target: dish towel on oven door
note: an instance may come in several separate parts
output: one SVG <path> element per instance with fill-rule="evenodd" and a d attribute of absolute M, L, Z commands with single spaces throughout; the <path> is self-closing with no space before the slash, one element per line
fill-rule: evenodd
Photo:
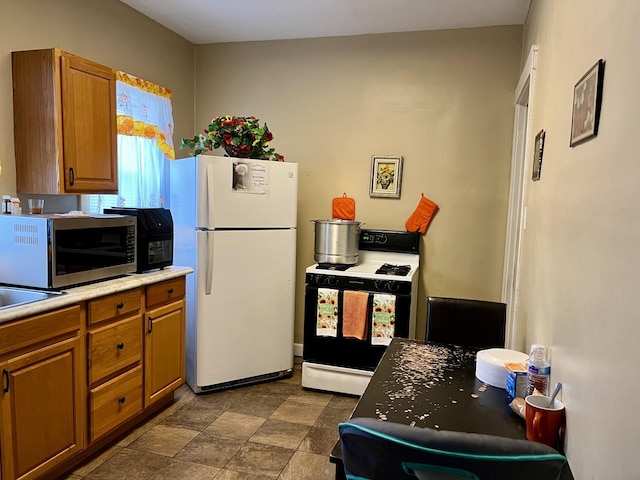
<path fill-rule="evenodd" d="M 396 296 L 391 294 L 381 294 L 377 293 L 373 295 L 372 320 L 372 328 L 371 345 L 389 345 L 394 335 L 395 327 L 395 310 Z"/>
<path fill-rule="evenodd" d="M 338 290 L 325 288 L 318 288 L 317 313 L 316 336 L 322 336 L 337 337 L 338 312 Z"/>
<path fill-rule="evenodd" d="M 367 336 L 367 308 L 369 293 L 365 292 L 345 290 L 343 294 L 342 323 L 342 333 L 343 337 L 355 338 L 361 340 L 366 340 Z"/>

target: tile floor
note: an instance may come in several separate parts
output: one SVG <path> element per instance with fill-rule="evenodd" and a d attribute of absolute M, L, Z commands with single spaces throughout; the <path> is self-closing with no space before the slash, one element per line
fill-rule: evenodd
<path fill-rule="evenodd" d="M 329 454 L 338 438 L 337 424 L 349 418 L 357 402 L 357 398 L 303 390 L 301 386 L 301 359 L 296 357 L 293 377 L 209 394 L 196 395 L 185 385 L 177 391 L 174 403 L 123 438 L 80 466 L 63 478 L 69 480 L 87 479 L 112 480 L 170 480 L 175 479 L 206 480 L 264 480 L 269 479 L 292 480 L 328 480 L 334 478 L 335 468 L 329 461 Z"/>

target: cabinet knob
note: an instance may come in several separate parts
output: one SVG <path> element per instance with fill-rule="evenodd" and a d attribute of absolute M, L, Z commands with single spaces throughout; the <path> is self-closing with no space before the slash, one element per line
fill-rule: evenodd
<path fill-rule="evenodd" d="M 174 293 L 174 289 L 173 288 L 169 288 L 168 290 L 168 294 L 170 295 Z"/>
<path fill-rule="evenodd" d="M 123 350 L 125 346 L 126 345 L 122 342 L 117 344 L 117 347 L 119 350 Z"/>
<path fill-rule="evenodd" d="M 120 397 L 118 400 L 120 404 L 124 404 L 126 400 L 126 397 L 122 396 L 124 397 Z"/>
<path fill-rule="evenodd" d="M 116 305 L 117 309 L 122 309 L 124 306 L 125 305 L 121 302 Z"/>

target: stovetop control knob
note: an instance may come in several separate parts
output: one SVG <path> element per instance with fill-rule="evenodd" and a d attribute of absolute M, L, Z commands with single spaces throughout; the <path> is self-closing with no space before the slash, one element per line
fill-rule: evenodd
<path fill-rule="evenodd" d="M 383 245 L 387 243 L 388 239 L 386 235 L 384 234 L 377 234 L 375 240 L 376 243 L 381 244 Z"/>
<path fill-rule="evenodd" d="M 319 285 L 325 285 L 327 277 L 325 275 L 317 274 L 319 275 L 315 275 L 315 282 Z"/>
<path fill-rule="evenodd" d="M 398 291 L 400 286 L 398 283 L 398 282 L 393 281 L 389 281 L 387 285 L 388 291 L 392 292 L 396 292 Z"/>
<path fill-rule="evenodd" d="M 327 285 L 330 286 L 337 286 L 338 282 L 337 278 L 334 276 L 328 276 L 327 279 Z"/>

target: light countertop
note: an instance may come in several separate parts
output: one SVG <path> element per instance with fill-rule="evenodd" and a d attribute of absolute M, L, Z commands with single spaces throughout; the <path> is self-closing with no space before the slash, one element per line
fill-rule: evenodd
<path fill-rule="evenodd" d="M 60 290 L 65 293 L 42 300 L 6 308 L 0 309 L 0 323 L 9 321 L 55 309 L 111 294 L 183 276 L 193 272 L 191 267 L 172 266 L 162 269 L 139 274 L 130 274 L 112 279 Z"/>

